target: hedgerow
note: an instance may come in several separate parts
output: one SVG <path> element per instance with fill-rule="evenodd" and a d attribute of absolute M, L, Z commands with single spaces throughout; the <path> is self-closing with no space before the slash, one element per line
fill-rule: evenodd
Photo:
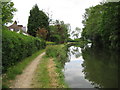
<path fill-rule="evenodd" d="M 27 36 L 22 34 L 18 34 L 18 33 L 7 30 L 3 30 L 2 33 L 2 69 L 3 73 L 6 72 L 9 67 L 14 65 L 18 62 L 19 62 L 26 57 L 27 57 L 31 55 L 37 51 L 41 49 L 45 48 L 46 45 L 44 41 L 38 38 L 36 38 L 31 36 Z"/>

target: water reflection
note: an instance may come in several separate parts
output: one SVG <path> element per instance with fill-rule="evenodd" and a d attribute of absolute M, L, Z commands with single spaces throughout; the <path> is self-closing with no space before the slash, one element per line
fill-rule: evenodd
<path fill-rule="evenodd" d="M 68 55 L 70 60 L 68 61 L 70 62 L 66 62 L 64 68 L 65 80 L 68 84 L 70 88 L 94 88 L 92 86 L 87 79 L 84 78 L 84 73 L 82 72 L 83 70 L 82 64 L 84 60 L 83 59 L 81 53 L 82 55 L 81 50 L 81 49 L 82 48 L 78 47 L 71 46 L 69 49 Z"/>
<path fill-rule="evenodd" d="M 118 58 L 116 54 L 114 52 L 114 54 L 100 49 L 98 50 L 90 48 L 86 48 L 82 50 L 80 47 L 79 47 L 72 46 L 68 48 L 68 56 L 69 62 L 66 62 L 64 68 L 65 81 L 67 82 L 70 88 L 117 88 L 118 86 Z"/>
<path fill-rule="evenodd" d="M 83 50 L 82 49 L 82 54 L 84 61 L 82 65 L 84 67 L 83 71 L 85 75 L 85 78 L 90 81 L 91 81 L 91 84 L 95 86 L 93 87 L 104 88 L 118 88 L 118 56 L 115 52 L 111 52 L 104 50 L 98 49 L 100 50 L 93 48 L 87 48 Z"/>
<path fill-rule="evenodd" d="M 74 58 L 79 58 L 81 55 L 81 48 L 79 47 L 70 46 L 72 47 L 68 48 L 68 53 L 69 61 L 72 57 L 73 58 L 74 55 L 76 57 Z"/>

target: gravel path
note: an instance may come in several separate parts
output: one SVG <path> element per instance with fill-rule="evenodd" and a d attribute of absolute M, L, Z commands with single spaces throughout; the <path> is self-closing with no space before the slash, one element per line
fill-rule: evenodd
<path fill-rule="evenodd" d="M 10 87 L 13 88 L 32 88 L 31 85 L 32 87 L 31 83 L 32 83 L 33 76 L 34 78 L 35 71 L 37 68 L 37 64 L 38 66 L 40 59 L 41 61 L 42 56 L 45 55 L 45 52 L 41 54 L 28 65 L 25 69 L 22 74 L 17 76 L 15 81 L 14 81 L 12 86 Z"/>

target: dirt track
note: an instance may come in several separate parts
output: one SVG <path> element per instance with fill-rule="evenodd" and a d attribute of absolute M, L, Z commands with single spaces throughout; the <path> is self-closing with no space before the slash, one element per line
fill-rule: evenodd
<path fill-rule="evenodd" d="M 41 54 L 28 65 L 25 69 L 22 74 L 17 76 L 15 81 L 14 81 L 12 86 L 9 88 L 32 88 L 31 85 L 33 77 L 34 77 L 35 71 L 37 68 L 37 64 L 38 66 L 40 59 L 41 61 L 42 56 L 45 55 L 45 52 Z"/>

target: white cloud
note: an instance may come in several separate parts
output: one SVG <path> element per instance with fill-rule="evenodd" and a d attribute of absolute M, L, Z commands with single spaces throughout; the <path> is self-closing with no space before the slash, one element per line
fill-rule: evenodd
<path fill-rule="evenodd" d="M 52 18 L 55 20 L 57 19 L 62 20 L 66 23 L 70 23 L 73 30 L 76 26 L 77 27 L 83 28 L 81 27 L 83 26 L 81 22 L 82 20 L 82 16 L 84 13 L 85 8 L 89 8 L 88 7 L 97 5 L 102 0 L 11 0 L 13 1 L 15 5 L 14 7 L 17 8 L 18 11 L 16 12 L 13 20 L 18 20 L 19 22 L 19 24 L 21 24 L 25 26 L 27 26 L 28 20 L 29 12 L 34 5 L 36 4 L 38 5 L 40 10 L 42 10 L 42 9 L 47 12 L 51 14 L 52 14 Z"/>

